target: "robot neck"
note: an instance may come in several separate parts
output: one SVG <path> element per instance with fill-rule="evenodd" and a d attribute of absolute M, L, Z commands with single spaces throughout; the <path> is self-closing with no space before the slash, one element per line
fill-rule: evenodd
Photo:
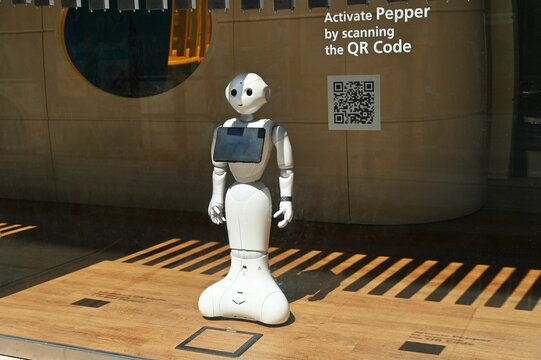
<path fill-rule="evenodd" d="M 254 115 L 252 114 L 241 114 L 240 119 L 241 121 L 246 122 L 250 122 L 254 120 Z"/>

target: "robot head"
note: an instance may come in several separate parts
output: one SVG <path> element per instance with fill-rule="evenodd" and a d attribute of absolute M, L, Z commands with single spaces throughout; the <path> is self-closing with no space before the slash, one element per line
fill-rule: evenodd
<path fill-rule="evenodd" d="M 254 73 L 244 73 L 236 76 L 227 86 L 225 92 L 226 98 L 234 109 L 241 114 L 252 114 L 258 111 L 270 98 L 271 93 L 270 89 L 260 76 Z"/>

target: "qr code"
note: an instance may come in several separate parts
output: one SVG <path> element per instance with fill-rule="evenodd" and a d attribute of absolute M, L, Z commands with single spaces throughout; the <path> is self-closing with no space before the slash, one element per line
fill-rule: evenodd
<path fill-rule="evenodd" d="M 379 81 L 379 75 L 348 75 L 344 76 L 328 76 L 329 124 L 329 128 L 333 130 L 380 130 Z"/>

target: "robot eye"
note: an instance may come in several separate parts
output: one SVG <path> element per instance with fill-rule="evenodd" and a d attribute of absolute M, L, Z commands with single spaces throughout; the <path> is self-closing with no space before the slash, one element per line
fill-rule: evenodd
<path fill-rule="evenodd" d="M 249 97 L 250 96 L 253 94 L 253 90 L 250 88 L 249 87 L 246 91 L 246 93 Z"/>
<path fill-rule="evenodd" d="M 231 91 L 231 95 L 234 96 L 238 95 L 237 94 L 237 90 L 236 89 L 232 89 Z"/>

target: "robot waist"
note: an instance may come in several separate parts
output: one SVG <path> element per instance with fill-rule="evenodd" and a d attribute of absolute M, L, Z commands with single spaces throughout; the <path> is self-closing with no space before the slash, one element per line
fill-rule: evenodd
<path fill-rule="evenodd" d="M 257 205 L 251 202 L 255 201 L 258 203 L 262 202 L 270 207 L 271 197 L 269 189 L 260 181 L 255 181 L 257 182 L 243 183 L 237 182 L 231 185 L 227 191 L 226 200 L 226 205 L 227 207 L 228 200 L 241 204 L 247 205 L 249 200 L 252 207 Z"/>
<path fill-rule="evenodd" d="M 254 174 L 250 176 L 239 176 L 238 174 L 232 173 L 233 177 L 234 177 L 236 182 L 239 183 L 246 183 L 244 184 L 260 182 L 261 177 L 262 179 L 262 174 Z"/>
<path fill-rule="evenodd" d="M 229 188 L 229 190 L 238 191 L 246 191 L 251 192 L 264 191 L 268 188 L 265 184 L 258 180 L 254 181 L 240 181 L 236 178 L 236 182 L 232 184 Z"/>

